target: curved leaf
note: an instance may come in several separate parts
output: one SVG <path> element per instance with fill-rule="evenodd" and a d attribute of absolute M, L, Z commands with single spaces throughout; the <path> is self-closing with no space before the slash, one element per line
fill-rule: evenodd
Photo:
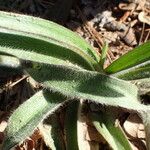
<path fill-rule="evenodd" d="M 83 66 L 87 69 L 93 69 L 93 65 L 97 69 L 99 69 L 99 65 L 97 63 L 99 58 L 96 52 L 81 38 L 74 33 L 67 29 L 61 26 L 51 22 L 38 18 L 10 13 L 0 12 L 0 52 L 6 52 L 13 55 L 23 59 L 32 60 L 41 62 L 50 63 L 67 64 L 68 61 L 74 64 Z"/>
<path fill-rule="evenodd" d="M 73 101 L 71 102 L 70 102 L 68 107 L 66 109 L 65 120 L 65 124 L 64 122 L 65 127 L 63 128 L 65 128 L 66 138 L 66 150 L 76 150 L 80 149 L 78 147 L 77 132 L 77 127 L 78 111 L 79 101 Z"/>
<path fill-rule="evenodd" d="M 93 59 L 86 54 L 79 50 L 76 50 L 72 51 L 70 47 L 66 48 L 57 45 L 53 43 L 48 42 L 37 39 L 32 38 L 18 35 L 8 34 L 4 33 L 0 33 L 0 52 L 6 52 L 19 58 L 25 60 L 30 60 L 52 64 L 63 64 L 73 66 L 77 65 L 81 67 L 82 66 L 87 69 L 92 70 L 90 69 L 94 70 L 93 65 L 97 64 L 96 63 Z"/>
<path fill-rule="evenodd" d="M 110 74 L 118 72 L 122 70 L 127 69 L 131 67 L 135 66 L 144 62 L 150 60 L 150 42 L 148 42 L 144 44 L 137 47 L 131 51 L 126 54 L 122 56 L 111 64 L 111 65 L 106 68 L 105 71 Z"/>
<path fill-rule="evenodd" d="M 13 113 L 10 117 L 8 122 L 8 126 L 6 132 L 7 133 L 3 144 L 3 150 L 8 150 L 27 137 L 33 133 L 33 131 L 44 118 L 48 115 L 54 112 L 58 107 L 62 105 L 62 103 L 66 98 L 60 95 L 61 94 L 52 93 L 49 91 L 47 91 L 43 90 L 45 91 L 40 91 L 34 95 L 13 112 Z"/>
<path fill-rule="evenodd" d="M 97 130 L 104 138 L 108 143 L 113 150 L 132 150 L 132 149 L 127 139 L 127 138 L 121 129 L 121 127 L 120 126 L 116 127 L 114 124 L 115 121 L 110 114 L 108 115 L 107 113 L 101 114 L 91 113 L 89 114 L 92 121 L 94 125 Z"/>
<path fill-rule="evenodd" d="M 9 125 L 7 129 L 7 135 L 3 146 L 3 150 L 7 150 L 28 136 L 45 117 L 61 105 L 60 103 L 64 101 L 67 98 L 89 100 L 106 106 L 125 109 L 129 111 L 144 113 L 148 114 L 149 107 L 141 104 L 137 101 L 137 91 L 136 87 L 129 83 L 97 72 L 92 72 L 81 69 L 95 70 L 100 71 L 99 60 L 99 55 L 82 39 L 77 36 L 72 32 L 54 23 L 37 18 L 9 13 L 0 12 L 0 53 L 7 53 L 18 57 L 29 74 L 37 81 L 43 84 L 43 88 L 47 88 L 51 91 L 40 91 L 19 107 L 12 115 L 9 120 Z M 105 70 L 109 73 L 114 73 L 128 68 L 137 65 L 150 59 L 149 44 L 145 44 L 137 48 L 133 51 L 116 61 Z M 53 129 L 58 128 L 55 125 Z M 127 103 L 129 99 L 131 103 Z M 9 63 L 11 62 L 9 58 L 8 59 Z M 139 58 L 135 56 L 141 56 Z"/>
<path fill-rule="evenodd" d="M 31 68 L 26 69 L 33 78 L 37 81 L 43 84 L 45 88 L 47 88 L 53 91 L 59 92 L 64 95 L 70 98 L 74 98 L 86 100 L 90 100 L 94 102 L 99 103 L 103 105 L 115 107 L 120 107 L 129 110 L 139 111 L 142 110 L 146 111 L 147 107 L 137 102 L 137 89 L 134 85 L 129 83 L 122 80 L 117 79 L 97 72 L 81 70 L 72 69 L 65 66 L 60 66 L 45 64 L 41 64 L 33 62 L 41 67 L 37 68 Z M 130 100 L 130 104 L 126 102 Z"/>
<path fill-rule="evenodd" d="M 6 33 L 25 36 L 26 35 L 33 38 L 45 40 L 49 42 L 54 40 L 56 44 L 61 45 L 62 47 L 69 44 L 71 46 L 81 50 L 85 53 L 89 55 L 95 59 L 96 61 L 100 59 L 99 58 L 98 53 L 92 49 L 92 47 L 80 37 L 78 35 L 64 27 L 53 22 L 39 18 L 31 16 L 24 15 L 13 13 L 9 13 L 1 11 L 0 12 L 0 31 Z M 11 27 L 10 25 L 11 23 Z"/>
<path fill-rule="evenodd" d="M 40 132 L 42 135 L 44 139 L 44 141 L 49 148 L 53 150 L 65 150 L 65 145 L 64 141 L 61 127 L 60 122 L 58 118 L 57 114 L 53 114 L 47 118 L 38 126 L 40 130 Z"/>

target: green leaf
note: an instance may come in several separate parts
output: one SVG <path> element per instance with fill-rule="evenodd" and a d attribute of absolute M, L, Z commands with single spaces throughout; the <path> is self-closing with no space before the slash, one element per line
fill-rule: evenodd
<path fill-rule="evenodd" d="M 53 150 L 65 150 L 65 144 L 63 135 L 60 123 L 58 116 L 58 114 L 56 113 L 54 114 L 53 114 L 47 118 L 38 126 L 40 130 L 40 132 L 42 135 L 44 139 L 44 141 L 49 148 Z"/>
<path fill-rule="evenodd" d="M 106 42 L 103 47 L 102 49 L 102 53 L 100 58 L 100 62 L 99 63 L 102 69 L 104 69 L 104 64 L 106 57 L 108 49 L 108 43 Z"/>
<path fill-rule="evenodd" d="M 45 91 L 40 91 L 34 95 L 13 112 L 9 119 L 8 124 L 8 128 L 7 126 L 6 133 L 7 133 L 3 144 L 3 150 L 8 150 L 33 133 L 33 131 L 44 118 L 48 115 L 52 113 L 62 105 L 61 103 L 66 99 L 66 98 L 58 94 L 47 91 L 43 90 Z"/>
<path fill-rule="evenodd" d="M 66 138 L 66 150 L 76 150 L 80 149 L 78 147 L 77 132 L 77 125 L 78 113 L 79 101 L 72 101 L 72 103 L 71 101 L 66 109 L 65 120 L 65 124 L 64 122 L 65 127 L 63 128 L 65 128 Z"/>
<path fill-rule="evenodd" d="M 107 113 L 92 113 L 92 112 L 89 114 L 92 121 L 94 125 L 97 130 L 104 138 L 108 143 L 113 150 L 132 150 L 132 149 L 129 143 L 127 138 L 121 129 L 122 128 L 118 125 L 119 126 L 115 126 L 114 121 L 115 123 L 115 119 L 112 117 L 113 116 Z"/>
<path fill-rule="evenodd" d="M 71 63 L 76 64 L 90 70 L 95 68 L 95 69 L 99 69 L 99 65 L 97 63 L 99 60 L 98 54 L 81 38 L 74 33 L 67 29 L 57 24 L 42 19 L 29 16 L 3 12 L 0 12 L 0 52 L 6 52 L 15 56 L 21 59 L 30 60 L 54 64 L 66 64 Z"/>
<path fill-rule="evenodd" d="M 12 75 L 16 75 L 16 74 L 18 75 L 22 73 L 22 69 L 21 64 L 19 60 L 20 59 L 14 58 L 16 57 L 6 55 L 4 54 L 0 54 L 0 77 L 7 77 L 11 75 L 12 77 Z"/>
<path fill-rule="evenodd" d="M 4 33 L 8 33 L 12 34 L 25 36 L 25 35 L 33 38 L 40 39 L 44 40 L 49 42 L 52 41 L 59 45 L 66 47 L 65 44 L 68 45 L 68 44 L 73 47 L 75 47 L 83 51 L 87 54 L 91 56 L 96 60 L 98 60 L 98 54 L 94 51 L 90 45 L 86 43 L 84 39 L 80 38 L 78 35 L 64 27 L 57 24 L 53 22 L 39 18 L 31 16 L 17 14 L 13 13 L 9 13 L 0 11 L 0 22 L 1 26 L 0 27 L 0 31 Z M 10 25 L 11 23 L 11 27 Z"/>
<path fill-rule="evenodd" d="M 107 73 L 112 74 L 118 72 L 122 70 L 124 70 L 137 65 L 145 62 L 150 60 L 150 42 L 148 42 L 135 48 L 133 50 L 122 56 L 107 67 L 105 70 Z"/>
<path fill-rule="evenodd" d="M 61 128 L 60 121 L 59 121 L 57 116 L 53 115 L 52 114 L 53 119 L 52 117 L 51 124 L 51 128 L 52 126 L 51 132 L 51 136 L 54 142 L 54 144 L 56 148 L 56 150 L 66 150 L 65 145 L 64 138 L 62 134 L 63 134 L 61 130 Z"/>
<path fill-rule="evenodd" d="M 68 48 L 65 48 L 61 46 L 56 45 L 52 43 L 46 42 L 41 40 L 35 39 L 29 37 L 21 36 L 17 35 L 7 34 L 0 33 L 0 52 L 7 52 L 7 53 L 24 60 L 32 60 L 40 62 L 43 62 L 51 64 L 62 64 L 71 66 L 82 67 L 82 65 L 85 69 L 94 70 L 93 65 L 97 63 L 90 57 L 86 54 L 85 54 L 80 51 L 75 50 L 73 51 Z"/>
<path fill-rule="evenodd" d="M 150 61 L 147 61 L 143 63 L 136 66 L 132 67 L 128 69 L 126 69 L 117 73 L 113 74 L 112 75 L 118 78 L 125 80 L 134 80 L 146 78 L 150 78 Z"/>
<path fill-rule="evenodd" d="M 137 89 L 134 85 L 124 81 L 96 72 L 92 71 L 80 70 L 75 69 L 60 65 L 60 66 L 46 64 L 42 64 L 34 62 L 31 63 L 35 64 L 34 63 L 40 66 L 39 68 L 30 68 L 26 69 L 31 76 L 37 81 L 40 83 L 42 83 L 44 87 L 49 89 L 53 91 L 59 92 L 64 95 L 72 99 L 73 98 L 79 99 L 88 100 L 108 106 L 116 107 L 120 107 L 124 109 L 136 111 L 145 110 L 146 112 L 147 107 L 137 102 L 138 97 L 137 96 Z M 130 101 L 130 103 L 126 102 Z"/>
<path fill-rule="evenodd" d="M 110 107 L 121 108 L 133 112 L 144 113 L 148 115 L 149 107 L 141 104 L 137 101 L 137 88 L 133 85 L 127 82 L 96 72 L 87 71 L 83 69 L 101 71 L 99 64 L 99 56 L 84 40 L 65 28 L 54 23 L 37 18 L 9 13 L 0 12 L 0 53 L 7 53 L 20 59 L 20 61 L 24 67 L 33 78 L 40 83 L 44 85 L 42 86 L 50 91 L 43 90 L 33 96 L 26 102 L 19 107 L 11 116 L 9 120 L 9 124 L 7 128 L 7 135 L 3 145 L 3 150 L 7 150 L 28 136 L 47 115 L 50 114 L 61 106 L 62 102 L 68 98 L 70 99 L 87 100 Z M 145 62 L 149 60 L 150 57 L 149 44 L 145 44 L 136 49 L 115 62 L 105 70 L 109 73 L 114 73 Z M 57 128 L 58 123 L 54 119 L 54 132 L 53 138 L 57 140 L 55 146 L 59 146 L 59 139 L 57 138 L 58 132 Z M 9 63 L 11 62 L 11 58 L 7 56 Z M 144 118 L 148 123 L 150 122 Z M 139 58 L 135 56 L 140 56 Z"/>

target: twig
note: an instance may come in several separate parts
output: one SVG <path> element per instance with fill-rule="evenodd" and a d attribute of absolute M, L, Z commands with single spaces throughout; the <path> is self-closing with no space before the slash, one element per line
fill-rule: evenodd
<path fill-rule="evenodd" d="M 143 36 L 144 35 L 145 23 L 143 23 L 142 31 L 139 42 L 139 46 L 141 44 Z"/>
<path fill-rule="evenodd" d="M 101 40 L 100 36 L 96 37 L 97 35 L 97 31 L 93 28 L 92 28 L 90 24 L 87 20 L 85 16 L 83 14 L 78 6 L 76 7 L 78 11 L 83 23 L 84 23 L 84 25 L 87 29 L 88 31 L 92 36 L 98 43 L 97 43 L 101 49 L 102 47 L 102 46 L 104 43 L 102 39 Z"/>
<path fill-rule="evenodd" d="M 120 18 L 120 22 L 125 22 L 129 16 L 131 16 L 136 9 L 137 9 L 138 5 L 136 3 L 135 5 L 130 11 L 130 9 L 126 11 L 122 17 Z"/>
<path fill-rule="evenodd" d="M 145 43 L 147 41 L 150 35 L 150 30 L 149 30 L 146 37 L 144 41 Z"/>
<path fill-rule="evenodd" d="M 15 82 L 14 82 L 11 84 L 7 85 L 8 88 L 11 88 L 17 84 L 24 80 L 29 76 L 26 75 L 24 76 L 20 79 Z"/>

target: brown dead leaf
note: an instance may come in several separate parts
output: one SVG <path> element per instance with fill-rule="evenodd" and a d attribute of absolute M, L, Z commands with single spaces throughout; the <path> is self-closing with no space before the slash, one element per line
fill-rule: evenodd
<path fill-rule="evenodd" d="M 133 150 L 147 150 L 146 147 L 145 141 L 144 141 L 137 139 L 133 139 L 135 140 L 131 140 L 131 146 Z"/>
<path fill-rule="evenodd" d="M 35 150 L 35 143 L 31 138 L 27 138 L 25 141 L 18 143 L 20 144 L 16 146 L 15 149 L 16 150 Z"/>
<path fill-rule="evenodd" d="M 40 129 L 36 129 L 33 134 L 32 134 L 30 138 L 34 141 L 36 142 L 37 141 L 41 138 L 42 138 L 42 136 L 39 130 Z"/>
<path fill-rule="evenodd" d="M 101 142 L 104 143 L 105 143 L 104 139 L 103 138 L 97 131 L 94 127 L 95 126 L 87 126 L 87 130 L 86 137 L 85 136 L 86 140 L 91 141 L 93 141 L 101 143 Z"/>
<path fill-rule="evenodd" d="M 127 28 L 124 32 L 120 32 L 119 34 L 121 39 L 128 45 L 131 46 L 135 46 L 137 43 L 136 37 L 134 33 L 134 30 L 131 28 Z"/>

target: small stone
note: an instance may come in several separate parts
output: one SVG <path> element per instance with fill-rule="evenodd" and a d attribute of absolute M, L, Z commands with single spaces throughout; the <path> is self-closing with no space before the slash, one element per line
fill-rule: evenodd
<path fill-rule="evenodd" d="M 138 138 L 138 136 L 145 136 L 140 132 L 139 131 L 139 127 L 142 128 L 142 124 L 143 126 L 141 119 L 135 114 L 131 114 L 125 122 L 123 126 L 125 131 L 129 137 L 134 138 Z"/>

